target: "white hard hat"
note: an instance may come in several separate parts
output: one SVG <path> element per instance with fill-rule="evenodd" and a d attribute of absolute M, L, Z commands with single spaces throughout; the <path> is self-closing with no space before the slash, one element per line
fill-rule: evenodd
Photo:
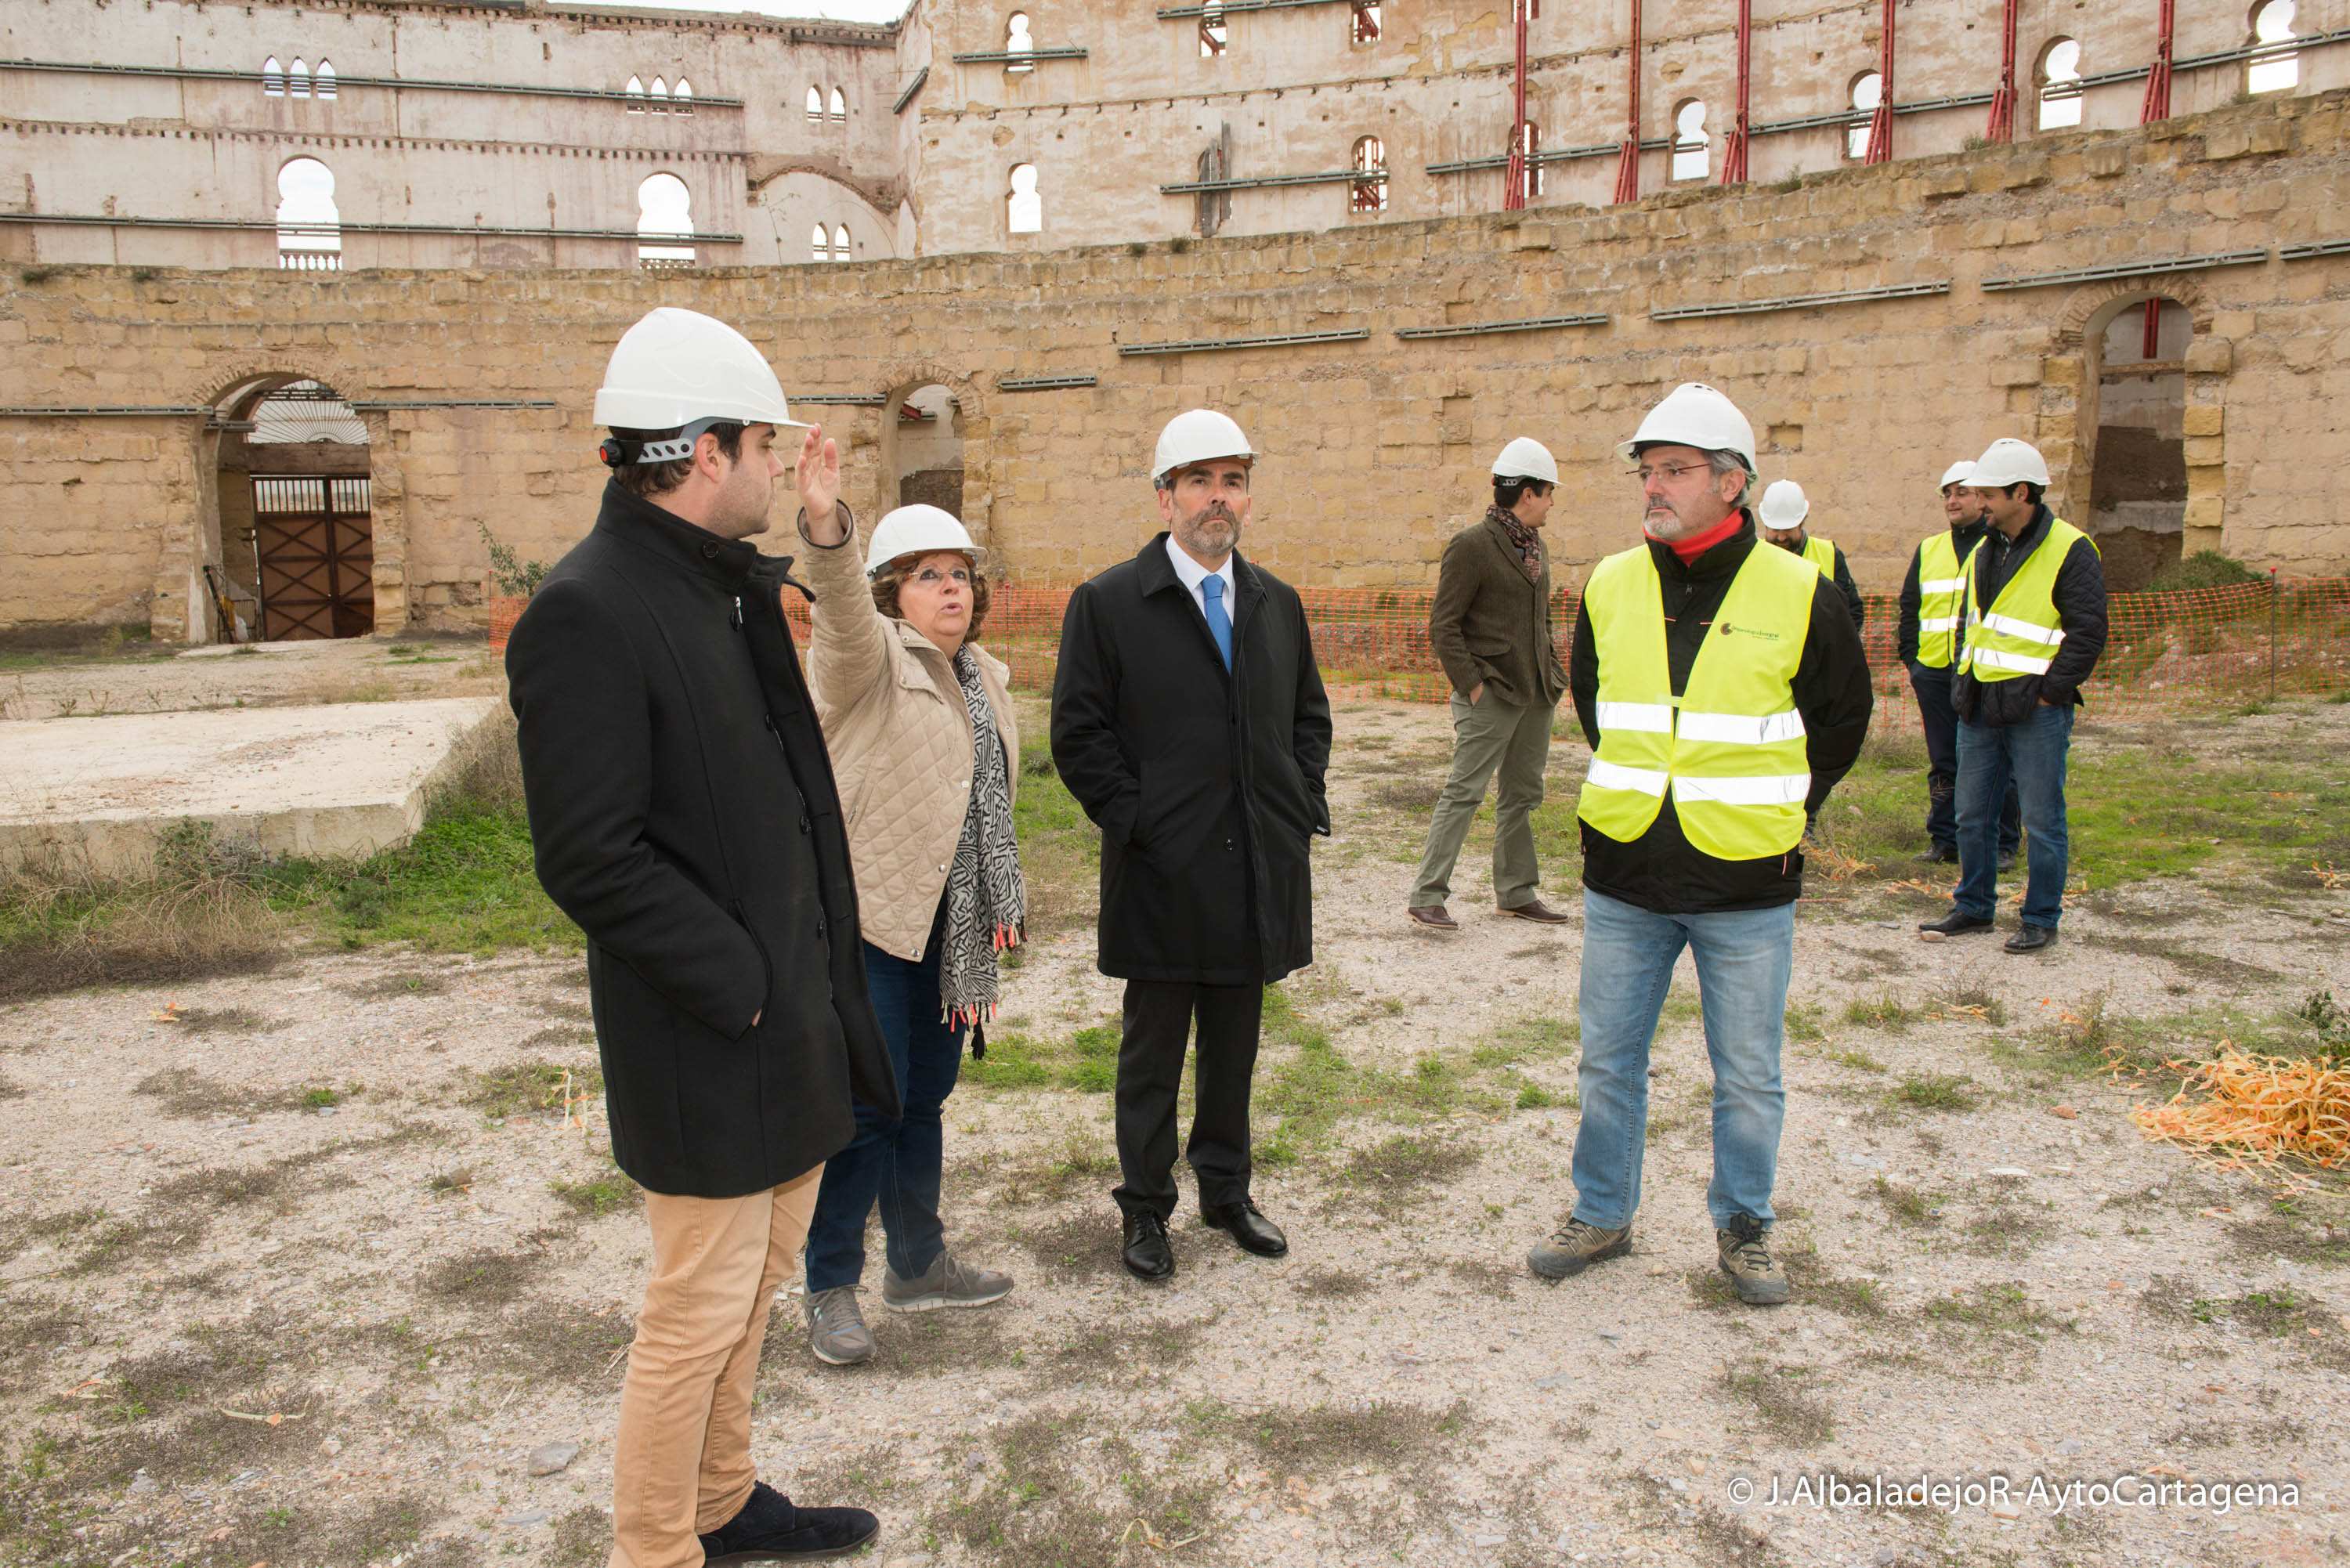
<path fill-rule="evenodd" d="M 1633 438 L 1616 446 L 1617 454 L 1628 464 L 1636 462 L 1640 447 L 1654 444 L 1687 445 L 1705 451 L 1730 451 L 1740 457 L 1751 473 L 1756 469 L 1755 444 L 1752 424 L 1725 394 L 1701 383 L 1685 383 L 1678 387 L 1646 415 Z"/>
<path fill-rule="evenodd" d="M 1213 410 L 1197 409 L 1178 414 L 1163 428 L 1157 443 L 1152 472 L 1154 483 L 1162 481 L 1174 471 L 1199 462 L 1218 459 L 1253 460 L 1256 455 L 1238 425 L 1231 417 Z"/>
<path fill-rule="evenodd" d="M 1530 438 L 1521 437 L 1510 441 L 1496 458 L 1491 471 L 1495 477 L 1532 479 L 1553 484 L 1558 482 L 1557 466 L 1551 452 L 1540 442 Z"/>
<path fill-rule="evenodd" d="M 1763 526 L 1783 530 L 1796 528 L 1808 515 L 1809 503 L 1801 486 L 1791 479 L 1773 482 L 1765 489 L 1760 504 L 1759 517 Z"/>
<path fill-rule="evenodd" d="M 881 518 L 871 535 L 866 563 L 867 576 L 874 576 L 888 564 L 901 557 L 951 550 L 976 556 L 977 549 L 963 524 L 951 514 L 934 505 L 917 504 L 896 508 Z"/>
<path fill-rule="evenodd" d="M 2029 443 L 2016 438 L 2002 438 L 1994 441 L 1977 461 L 1967 483 L 1972 487 L 2001 490 L 2018 483 L 2029 483 L 2044 486 L 2050 483 L 2049 472 L 2042 454 Z"/>
<path fill-rule="evenodd" d="M 1946 490 L 1953 484 L 1966 485 L 1972 483 L 1976 466 L 1972 461 L 1961 460 L 1947 469 L 1938 486 L 1938 490 Z"/>
<path fill-rule="evenodd" d="M 806 430 L 806 423 L 791 419 L 778 379 L 760 351 L 737 330 L 706 315 L 676 307 L 655 308 L 629 328 L 618 342 L 594 403 L 593 422 L 609 428 L 664 431 L 701 422 L 768 423 L 781 430 Z M 666 461 L 648 452 L 640 461 Z"/>

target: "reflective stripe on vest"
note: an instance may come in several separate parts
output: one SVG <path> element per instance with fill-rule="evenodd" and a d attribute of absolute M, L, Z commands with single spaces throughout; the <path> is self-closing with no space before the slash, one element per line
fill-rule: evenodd
<path fill-rule="evenodd" d="M 1918 553 L 1919 592 L 1918 656 L 1920 665 L 1945 670 L 1953 662 L 1956 653 L 1965 579 L 1949 529 L 1945 529 L 1921 542 Z"/>
<path fill-rule="evenodd" d="M 1584 595 L 1600 670 L 1596 710 L 1600 739 L 1578 802 L 1578 817 L 1612 839 L 1633 842 L 1655 822 L 1669 787 L 1683 833 L 1698 850 L 1721 859 L 1751 859 L 1783 854 L 1801 841 L 1809 779 L 1804 724 L 1793 701 L 1792 682 L 1804 651 L 1819 575 L 1808 561 L 1758 541 L 1732 581 L 1678 699 L 1672 696 L 1660 578 L 1646 545 L 1607 558 L 1593 573 Z"/>
<path fill-rule="evenodd" d="M 1960 657 L 1960 670 L 1984 683 L 2046 673 L 2053 664 L 2053 652 L 2065 637 L 2053 597 L 2057 576 L 2074 542 L 2086 536 L 2064 520 L 2052 516 L 2046 535 L 2004 585 L 1987 612 L 1974 601 L 1975 557 L 1970 555 L 1964 576 L 1963 597 L 1964 645 Z"/>
<path fill-rule="evenodd" d="M 1801 553 L 1802 558 L 1817 569 L 1820 576 L 1834 580 L 1835 550 L 1832 542 L 1817 536 L 1809 536 Z"/>

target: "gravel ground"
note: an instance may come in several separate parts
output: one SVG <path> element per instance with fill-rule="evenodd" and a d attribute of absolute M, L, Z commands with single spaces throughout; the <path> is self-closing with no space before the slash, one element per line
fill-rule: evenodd
<path fill-rule="evenodd" d="M 880 1563 L 2316 1563 L 2344 1559 L 2350 1227 L 2334 1187 L 2274 1210 L 2272 1187 L 2145 1142 L 2126 1113 L 2161 1091 L 2066 1075 L 2031 1043 L 2103 996 L 2108 1017 L 2164 1018 L 2206 1003 L 2272 1012 L 2323 987 L 2350 995 L 2350 913 L 2340 892 L 2243 892 L 2224 870 L 2082 903 L 2051 955 L 2010 959 L 1990 940 L 1918 942 L 1916 890 L 1821 881 L 1799 919 L 1795 993 L 1812 1038 L 1789 1044 L 1779 1241 L 1797 1284 L 1787 1307 L 1742 1308 L 1711 1273 L 1704 1055 L 1687 961 L 1659 1039 L 1646 1194 L 1633 1256 L 1555 1287 L 1527 1276 L 1523 1255 L 1568 1209 L 1578 929 L 1504 922 L 1483 906 L 1482 828 L 1463 857 L 1451 937 L 1409 928 L 1400 913 L 1424 814 L 1386 806 L 1381 792 L 1441 769 L 1441 710 L 1344 702 L 1334 792 L 1340 832 L 1317 853 L 1317 966 L 1284 989 L 1344 1064 L 1453 1089 L 1412 1120 L 1338 1107 L 1333 1142 L 1259 1176 L 1258 1198 L 1294 1242 L 1284 1261 L 1248 1259 L 1183 1213 L 1173 1283 L 1146 1288 L 1118 1270 L 1106 1094 L 967 1085 L 949 1106 L 950 1236 L 1021 1283 L 998 1309 L 877 1322 L 882 1355 L 863 1368 L 822 1368 L 782 1301 L 762 1376 L 758 1449 L 770 1479 L 805 1501 L 858 1501 L 883 1516 Z M 0 1423 L 15 1469 L 0 1487 L 0 1538 L 23 1563 L 600 1563 L 608 1546 L 609 1442 L 647 1241 L 631 1198 L 609 1184 L 602 1129 L 525 1103 L 594 1058 L 576 956 L 440 957 L 311 951 L 266 977 L 59 996 L 0 1012 Z M 1114 1019 L 1117 998 L 1084 929 L 1046 937 L 1008 982 L 1003 1029 L 1052 1039 Z M 2066 1508 L 2030 1490 L 2126 1475 L 2168 1482 L 2274 1481 L 2295 1503 Z M 1820 1507 L 1794 1496 L 1822 1476 L 2010 1481 L 2015 1506 Z M 2237 726 L 2309 724 L 2338 749 L 2350 711 L 2329 707 Z M 1292 1038 L 1266 1048 L 1260 1090 L 1315 1053 Z M 1891 995 L 1918 1016 L 1866 1025 L 1845 1009 Z M 1555 748 L 1554 799 L 1571 798 L 1581 743 Z M 44 1433 L 48 1480 L 25 1478 Z M 1571 861 L 1548 890 L 1573 905 Z"/>

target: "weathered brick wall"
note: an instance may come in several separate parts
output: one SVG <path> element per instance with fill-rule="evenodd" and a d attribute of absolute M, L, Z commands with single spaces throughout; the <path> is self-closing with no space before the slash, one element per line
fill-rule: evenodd
<path fill-rule="evenodd" d="M 2091 133 L 1762 186 L 1668 193 L 1628 208 L 1442 219 L 1336 233 L 768 272 L 188 274 L 75 268 L 13 286 L 0 303 L 0 347 L 18 404 L 203 403 L 263 371 L 313 376 L 361 400 L 552 398 L 555 410 L 417 410 L 372 414 L 380 627 L 477 619 L 487 569 L 477 523 L 529 556 L 554 557 L 590 523 L 601 479 L 587 410 L 613 341 L 651 306 L 685 304 L 737 323 L 774 358 L 793 393 L 899 394 L 933 380 L 952 388 L 962 410 L 965 516 L 1023 580 L 1071 581 L 1128 555 L 1155 528 L 1146 466 L 1159 424 L 1196 403 L 1229 408 L 1263 450 L 1250 552 L 1302 583 L 1426 584 L 1447 535 L 1482 508 L 1484 465 L 1508 436 L 1535 434 L 1559 453 L 1566 492 L 1551 524 L 1560 556 L 1577 570 L 1637 536 L 1637 514 L 1609 449 L 1672 383 L 1701 378 L 1732 393 L 1764 436 L 1763 477 L 1800 479 L 1866 589 L 1892 591 L 1914 541 L 1939 517 L 1933 483 L 1947 462 L 2007 433 L 2041 442 L 2069 508 L 2086 503 L 2096 339 L 2113 313 L 2153 290 L 2188 306 L 2188 540 L 2297 574 L 2350 567 L 2350 507 L 2337 486 L 2350 257 L 2280 260 L 2273 249 L 2345 234 L 2345 94 L 2232 106 L 2137 132 Z M 0 625 L 150 613 L 160 635 L 184 635 L 187 586 L 216 524 L 206 436 L 185 419 L 0 421 Z M 1710 319 L 1654 321 L 1652 308 L 1946 281 L 1949 294 Z M 1986 293 L 1987 279 L 2252 249 L 2267 261 L 2144 279 Z M 817 409 L 847 447 L 849 496 L 868 516 L 884 504 L 885 408 Z M 1361 327 L 1365 339 L 1222 353 L 1120 358 L 1118 345 Z M 1396 327 L 1606 311 L 1607 327 L 1410 342 Z M 1093 374 L 1093 389 L 1020 393 L 1003 377 Z"/>

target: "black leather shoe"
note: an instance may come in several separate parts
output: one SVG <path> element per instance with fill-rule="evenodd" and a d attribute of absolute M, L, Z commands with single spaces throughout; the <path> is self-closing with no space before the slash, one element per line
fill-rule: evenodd
<path fill-rule="evenodd" d="M 1124 1219 L 1124 1241 L 1122 1259 L 1125 1267 L 1137 1277 L 1149 1281 L 1163 1280 L 1174 1273 L 1175 1264 L 1165 1220 L 1153 1212 L 1128 1212 Z"/>
<path fill-rule="evenodd" d="M 1959 857 L 1955 845 L 1940 845 L 1937 844 L 1918 854 L 1915 858 L 1919 862 L 1929 864 L 1957 864 Z"/>
<path fill-rule="evenodd" d="M 1950 936 L 1990 929 L 1995 924 L 1991 919 L 1968 916 L 1955 910 L 1940 919 L 1929 922 L 1919 922 L 1918 929 L 1922 932 L 1933 932 Z"/>
<path fill-rule="evenodd" d="M 755 1482 L 751 1496 L 734 1518 L 719 1530 L 698 1537 L 708 1565 L 818 1559 L 843 1555 L 858 1550 L 879 1534 L 879 1521 L 873 1513 L 856 1508 L 800 1508 L 763 1482 Z"/>
<path fill-rule="evenodd" d="M 1201 1204 L 1201 1218 L 1209 1227 L 1228 1231 L 1241 1249 L 1260 1256 L 1276 1257 L 1284 1255 L 1289 1248 L 1282 1230 L 1263 1217 L 1252 1199 L 1243 1199 L 1234 1203 L 1216 1205 Z"/>
<path fill-rule="evenodd" d="M 2000 852 L 1996 864 L 1996 870 L 2002 875 L 2014 870 L 2018 863 L 2018 852 L 2013 849 Z"/>
<path fill-rule="evenodd" d="M 2030 953 L 2053 946 L 2058 938 L 2055 929 L 2024 925 L 2004 943 L 2004 950 L 2011 953 Z"/>

